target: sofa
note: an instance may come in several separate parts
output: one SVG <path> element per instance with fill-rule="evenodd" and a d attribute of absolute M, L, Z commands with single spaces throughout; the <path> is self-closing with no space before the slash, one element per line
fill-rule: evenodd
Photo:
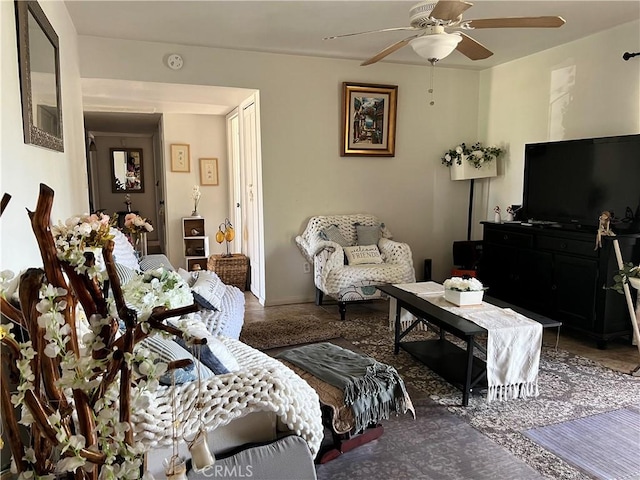
<path fill-rule="evenodd" d="M 213 358 L 217 363 L 212 367 L 202 354 L 202 346 L 197 353 L 164 334 L 156 334 L 141 340 L 138 345 L 156 354 L 166 363 L 186 358 L 193 363 L 160 376 L 160 385 L 155 388 L 138 392 L 144 397 L 144 408 L 132 408 L 133 441 L 145 451 L 145 469 L 156 478 L 165 478 L 164 461 L 173 456 L 175 439 L 181 456 L 191 458 L 186 443 L 201 431 L 206 431 L 206 440 L 212 453 L 221 461 L 214 472 L 189 472 L 189 478 L 213 474 L 217 478 L 236 478 L 246 476 L 249 470 L 263 478 L 315 479 L 313 460 L 324 436 L 318 395 L 305 381 L 280 362 L 238 340 L 244 314 L 244 294 L 235 287 L 227 286 L 218 281 L 216 289 L 219 299 L 216 309 L 205 313 L 206 308 L 179 318 L 172 318 L 166 321 L 188 329 L 188 334 L 198 338 L 206 338 L 209 363 Z M 113 234 L 116 246 L 113 254 L 123 291 L 127 282 L 135 283 L 141 277 L 157 269 L 174 270 L 165 255 L 151 255 L 138 260 L 125 236 L 117 230 Z M 21 274 L 10 280 L 1 282 L 0 295 L 12 304 L 11 318 L 19 324 L 20 300 L 19 290 Z M 81 305 L 77 304 L 74 319 L 81 350 L 85 349 L 85 340 L 92 329 Z M 280 476 L 273 476 L 274 465 L 281 465 Z M 172 425 L 179 425 L 179 434 L 174 438 Z M 3 371 L 3 381 L 11 382 Z M 9 303 L 3 302 L 3 315 Z M 179 380 L 176 370 L 182 370 Z M 198 291 L 194 282 L 193 292 Z"/>
<path fill-rule="evenodd" d="M 214 336 L 221 335 L 232 338 L 238 339 L 243 324 L 245 303 L 244 294 L 240 289 L 231 285 L 224 285 L 221 297 L 221 309 L 201 308 L 193 316 L 206 325 L 209 332 Z M 163 254 L 151 254 L 138 259 L 133 247 L 124 234 L 116 228 L 112 228 L 110 233 L 113 237 L 114 245 L 113 256 L 116 263 L 116 268 L 122 284 L 126 284 L 135 272 L 142 272 L 160 268 L 175 271 L 175 269 L 167 257 Z M 178 268 L 178 270 L 186 279 L 195 275 Z"/>
<path fill-rule="evenodd" d="M 207 430 L 207 442 L 212 453 L 221 459 L 215 478 L 233 478 L 247 474 L 246 467 L 248 461 L 252 474 L 262 478 L 287 478 L 298 479 L 315 478 L 313 459 L 319 450 L 323 435 L 318 395 L 307 383 L 280 362 L 238 340 L 244 317 L 244 294 L 237 287 L 223 284 L 213 272 L 187 272 L 178 268 L 179 273 L 191 287 L 195 298 L 201 305 L 198 311 L 169 321 L 197 337 L 207 339 L 207 344 L 227 373 L 202 374 L 208 370 L 199 356 L 177 345 L 172 340 L 157 336 L 143 340 L 142 345 L 168 361 L 188 358 L 194 363 L 198 378 L 187 378 L 179 384 L 166 381 L 150 399 L 148 407 L 132 415 L 136 441 L 142 442 L 148 450 L 146 457 L 146 470 L 157 478 L 164 476 L 163 461 L 173 455 L 172 423 L 176 422 L 183 428 L 178 448 L 180 456 L 190 457 L 185 439 L 193 438 L 201 427 Z M 149 255 L 138 259 L 128 239 L 118 229 L 112 229 L 114 248 L 113 253 L 117 272 L 123 287 L 139 272 L 147 272 L 157 269 L 176 271 L 164 254 Z M 205 291 L 200 291 L 196 282 L 207 276 Z M 200 478 L 208 472 L 192 472 L 188 478 Z M 218 299 L 214 308 L 208 304 L 217 294 Z M 197 292 L 202 293 L 205 298 L 201 300 Z M 176 399 L 176 409 L 172 403 L 172 398 Z M 269 472 L 279 472 L 275 477 Z M 280 466 L 274 471 L 272 465 Z"/>

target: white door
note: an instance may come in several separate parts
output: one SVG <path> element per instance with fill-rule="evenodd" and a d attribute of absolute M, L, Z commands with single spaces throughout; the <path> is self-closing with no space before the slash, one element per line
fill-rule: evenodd
<path fill-rule="evenodd" d="M 257 93 L 241 105 L 240 139 L 242 164 L 241 169 L 243 173 L 242 177 L 244 194 L 243 244 L 246 238 L 246 254 L 249 258 L 251 267 L 250 286 L 251 292 L 257 297 L 261 304 L 265 302 L 264 267 L 264 239 L 263 220 L 261 156 L 260 151 L 260 131 L 258 102 L 259 98 Z"/>

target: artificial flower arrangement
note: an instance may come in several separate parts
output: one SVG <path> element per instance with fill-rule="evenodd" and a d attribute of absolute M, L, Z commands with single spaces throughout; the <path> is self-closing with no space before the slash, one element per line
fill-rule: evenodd
<path fill-rule="evenodd" d="M 16 410 L 3 408 L 3 419 L 14 433 L 20 423 L 28 427 L 29 436 L 9 435 L 12 458 L 12 470 L 19 479 L 54 479 L 75 471 L 73 478 L 91 480 L 140 479 L 143 467 L 144 443 L 134 441 L 131 412 L 144 410 L 149 405 L 149 394 L 158 388 L 160 376 L 170 369 L 183 366 L 184 361 L 165 364 L 157 361 L 157 356 L 137 343 L 150 334 L 165 332 L 182 335 L 180 331 L 163 324 L 165 319 L 196 311 L 189 289 L 179 275 L 153 272 L 134 281 L 124 295 L 117 278 L 109 233 L 110 219 L 105 214 L 78 216 L 48 228 L 54 191 L 42 184 L 36 210 L 31 216 L 33 229 L 42 255 L 44 269 L 28 269 L 20 278 L 20 308 L 10 303 L 5 292 L 10 273 L 0 273 L 0 302 L 3 315 L 22 328 L 14 334 L 10 324 L 0 326 L 0 340 L 12 377 L 17 379 L 17 388 L 10 397 Z M 93 253 L 86 248 L 101 248 L 113 295 L 107 297 L 104 278 L 93 271 Z M 128 304 L 144 312 L 140 318 Z M 3 371 L 3 390 L 8 383 Z"/>
<path fill-rule="evenodd" d="M 138 322 L 146 322 L 155 307 L 162 306 L 173 309 L 193 304 L 193 296 L 189 286 L 177 272 L 167 270 L 162 267 L 155 270 L 148 270 L 138 275 L 122 286 L 123 294 L 127 303 L 138 312 Z"/>
<path fill-rule="evenodd" d="M 458 306 L 475 305 L 482 303 L 483 294 L 485 289 L 481 282 L 475 278 L 453 277 L 444 281 L 444 295 L 446 300 Z"/>
<path fill-rule="evenodd" d="M 201 198 L 201 192 L 198 185 L 194 185 L 192 189 L 192 195 L 191 195 L 194 202 L 194 208 L 192 212 L 192 216 L 199 216 L 199 214 L 197 210 L 200 198 Z"/>
<path fill-rule="evenodd" d="M 64 261 L 73 266 L 76 272 L 81 275 L 86 272 L 92 278 L 98 279 L 101 275 L 102 267 L 100 260 L 95 257 L 93 264 L 88 264 L 85 252 L 90 249 L 100 249 L 113 237 L 110 233 L 110 229 L 113 223 L 112 219 L 107 215 L 100 213 L 75 216 L 68 219 L 63 223 L 59 222 L 51 227 L 51 232 L 55 239 L 56 253 L 59 260 Z"/>
<path fill-rule="evenodd" d="M 444 285 L 443 283 L 445 289 L 463 292 L 468 291 L 482 291 L 485 289 L 483 285 L 480 281 L 473 277 L 469 278 L 453 277 L 444 281 Z"/>
<path fill-rule="evenodd" d="M 454 162 L 458 165 L 461 165 L 464 158 L 476 168 L 481 168 L 484 164 L 492 161 L 499 157 L 504 152 L 500 148 L 493 146 L 483 147 L 481 142 L 476 142 L 470 147 L 463 143 L 447 151 L 441 159 L 441 162 L 448 167 L 452 166 Z"/>
<path fill-rule="evenodd" d="M 125 231 L 130 234 L 134 234 L 145 233 L 153 231 L 153 227 L 150 222 L 146 219 L 137 214 L 133 213 L 129 213 L 125 215 L 124 226 Z"/>

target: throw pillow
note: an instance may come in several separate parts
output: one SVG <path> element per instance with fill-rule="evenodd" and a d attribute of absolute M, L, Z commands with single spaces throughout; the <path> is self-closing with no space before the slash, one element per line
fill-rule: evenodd
<path fill-rule="evenodd" d="M 163 254 L 152 254 L 143 257 L 140 259 L 139 264 L 140 269 L 144 271 L 149 270 L 155 270 L 159 268 L 163 268 L 169 271 L 175 271 L 174 267 L 170 263 L 168 258 Z"/>
<path fill-rule="evenodd" d="M 198 304 L 207 309 L 220 311 L 222 304 L 222 298 L 225 292 L 226 285 L 222 282 L 215 272 L 206 270 L 198 272 L 198 277 L 192 287 L 192 292 L 195 300 Z"/>
<path fill-rule="evenodd" d="M 112 254 L 115 262 L 119 263 L 135 270 L 139 270 L 138 260 L 133 247 L 125 235 L 119 230 L 112 227 L 109 234 L 113 236 L 114 246 Z"/>
<path fill-rule="evenodd" d="M 152 335 L 139 342 L 141 346 L 157 354 L 161 361 L 167 363 L 178 360 L 187 359 L 191 360 L 193 364 L 187 367 L 168 371 L 160 377 L 159 382 L 163 385 L 172 385 L 172 375 L 175 375 L 175 383 L 179 384 L 191 381 L 197 380 L 199 373 L 201 379 L 205 380 L 213 376 L 213 372 L 208 368 L 197 361 L 192 354 L 183 348 L 171 339 L 164 338 L 160 335 Z"/>
<path fill-rule="evenodd" d="M 189 335 L 198 338 L 205 338 L 207 341 L 207 350 L 229 371 L 236 371 L 240 369 L 238 362 L 223 342 L 208 331 L 206 325 L 199 319 L 202 314 L 209 311 L 203 310 L 201 312 L 175 320 L 169 320 L 169 323 L 173 325 Z M 207 364 L 209 356 L 203 348 L 203 354 L 200 360 L 211 369 L 211 366 Z M 180 339 L 176 339 L 178 343 L 183 341 Z M 214 313 L 214 315 L 220 315 L 220 313 Z M 212 367 L 213 372 L 217 371 Z"/>
<path fill-rule="evenodd" d="M 375 264 L 383 263 L 383 260 L 376 245 L 356 245 L 358 246 L 345 247 L 344 251 L 347 258 L 348 265 Z"/>
<path fill-rule="evenodd" d="M 323 240 L 330 241 L 337 243 L 343 247 L 349 246 L 350 244 L 344 237 L 340 231 L 337 225 L 330 225 L 318 233 Z"/>
<path fill-rule="evenodd" d="M 207 344 L 201 345 L 191 345 L 186 343 L 183 339 L 176 337 L 175 341 L 182 347 L 189 351 L 190 353 L 215 374 L 219 375 L 228 373 L 239 368 L 238 364 L 228 351 L 222 342 L 211 337 L 207 338 Z M 228 358 L 231 356 L 232 361 Z"/>
<path fill-rule="evenodd" d="M 357 245 L 377 245 L 379 240 L 381 236 L 381 229 L 379 225 L 372 226 L 368 226 L 362 225 L 355 223 L 357 239 Z"/>
<path fill-rule="evenodd" d="M 182 268 L 178 268 L 178 273 L 189 286 L 189 287 L 193 287 L 198 277 L 198 272 L 194 271 L 190 272 Z"/>
<path fill-rule="evenodd" d="M 116 272 L 122 286 L 126 285 L 126 284 L 138 275 L 138 273 L 136 270 L 132 269 L 125 265 L 116 262 L 115 265 Z"/>

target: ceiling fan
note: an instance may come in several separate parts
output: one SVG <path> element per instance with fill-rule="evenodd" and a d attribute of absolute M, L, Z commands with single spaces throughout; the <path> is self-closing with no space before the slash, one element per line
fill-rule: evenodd
<path fill-rule="evenodd" d="M 413 31 L 418 33 L 392 44 L 365 61 L 361 65 L 366 66 L 377 62 L 406 45 L 410 44 L 416 53 L 429 61 L 432 65 L 457 50 L 472 60 L 481 60 L 489 57 L 494 54 L 484 46 L 460 30 L 469 30 L 491 28 L 554 28 L 562 26 L 566 21 L 559 16 L 516 17 L 494 18 L 467 20 L 462 20 L 462 14 L 474 4 L 460 0 L 440 0 L 436 2 L 430 1 L 423 1 L 412 6 L 409 12 L 411 26 L 390 28 L 325 37 L 325 40 L 357 35 L 393 31 Z M 459 30 L 454 33 L 447 33 L 447 29 Z"/>

